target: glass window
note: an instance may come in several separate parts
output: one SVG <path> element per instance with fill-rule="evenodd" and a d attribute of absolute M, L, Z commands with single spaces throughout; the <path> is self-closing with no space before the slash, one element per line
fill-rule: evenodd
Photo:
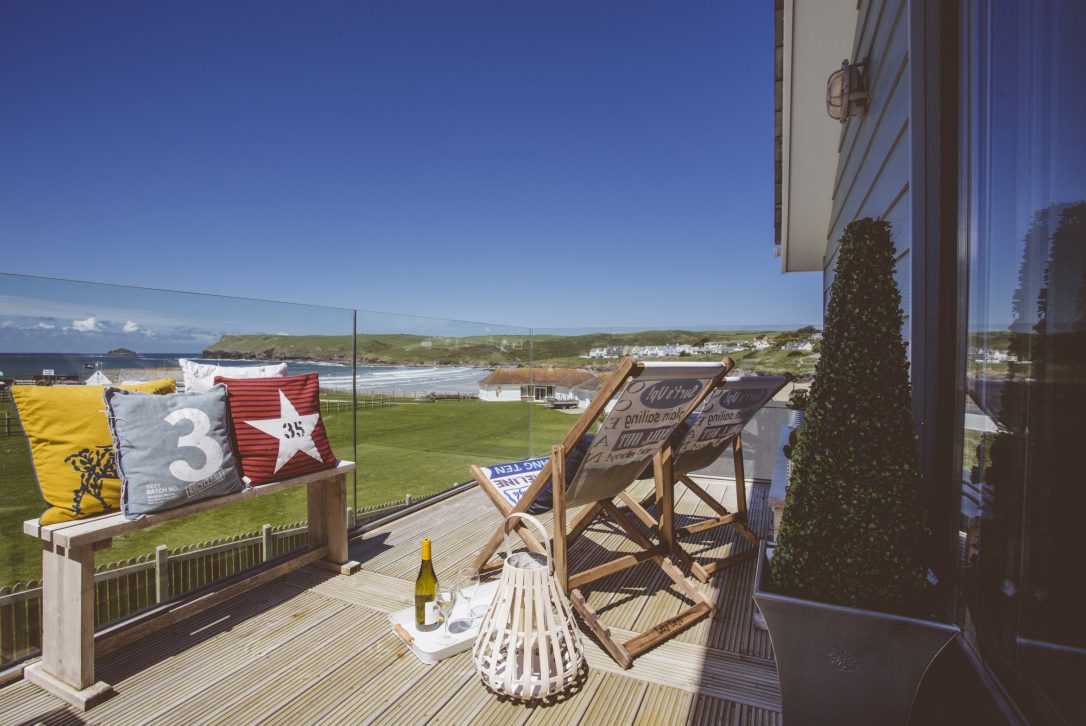
<path fill-rule="evenodd" d="M 979 2 L 967 3 L 963 60 L 962 262 L 967 283 L 963 455 L 959 542 L 958 616 L 968 636 L 1031 719 L 1086 723 L 1086 586 L 1083 582 L 1082 516 L 1086 509 L 1086 474 L 1082 459 L 1086 416 L 1086 101 L 1086 4 L 1076 0 L 1057 2 Z"/>

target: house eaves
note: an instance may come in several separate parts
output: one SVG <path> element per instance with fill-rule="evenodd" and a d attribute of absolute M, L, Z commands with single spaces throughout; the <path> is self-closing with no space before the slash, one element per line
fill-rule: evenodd
<path fill-rule="evenodd" d="M 782 261 L 782 272 L 821 271 L 828 237 L 834 184 L 842 125 L 827 115 L 825 99 L 827 77 L 851 54 L 857 18 L 857 0 L 777 0 L 775 21 L 776 201 L 775 228 L 777 249 Z"/>

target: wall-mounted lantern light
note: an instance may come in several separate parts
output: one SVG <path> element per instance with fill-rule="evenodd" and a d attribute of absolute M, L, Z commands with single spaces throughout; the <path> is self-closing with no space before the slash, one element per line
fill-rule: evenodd
<path fill-rule="evenodd" d="M 827 83 L 826 99 L 827 111 L 830 117 L 843 123 L 851 116 L 861 116 L 866 112 L 868 96 L 861 70 L 866 63 L 850 64 L 848 60 L 844 60 L 840 70 L 834 71 L 829 77 Z"/>

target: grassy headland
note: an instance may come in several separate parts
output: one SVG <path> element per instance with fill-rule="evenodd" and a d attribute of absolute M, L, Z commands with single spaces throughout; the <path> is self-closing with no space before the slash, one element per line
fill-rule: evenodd
<path fill-rule="evenodd" d="M 405 334 L 358 334 L 357 339 L 359 363 L 401 365 L 458 365 L 488 367 L 503 365 L 543 365 L 604 368 L 612 367 L 617 358 L 585 358 L 591 349 L 626 346 L 702 345 L 710 341 L 742 346 L 763 338 L 772 344 L 764 349 L 744 348 L 728 353 L 742 370 L 775 373 L 789 372 L 801 376 L 813 372 L 814 362 L 810 351 L 785 350 L 780 346 L 814 332 L 813 328 L 796 331 L 704 331 L 660 330 L 613 334 L 601 333 L 574 336 L 538 335 L 529 341 L 528 336 L 497 336 L 433 337 Z M 226 335 L 202 352 L 208 358 L 350 362 L 352 353 L 352 336 Z M 720 359 L 722 354 L 698 354 L 683 357 L 689 360 Z"/>

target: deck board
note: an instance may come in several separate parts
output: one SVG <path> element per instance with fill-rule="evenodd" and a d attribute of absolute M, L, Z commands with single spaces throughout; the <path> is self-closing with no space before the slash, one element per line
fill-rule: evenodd
<path fill-rule="evenodd" d="M 631 684 L 628 679 L 612 674 L 606 674 L 582 720 L 585 724 L 600 724 L 605 723 L 620 726 L 634 723 L 648 684 L 643 682 Z"/>
<path fill-rule="evenodd" d="M 189 726 L 205 723 L 333 724 L 482 723 L 515 724 L 639 724 L 670 723 L 780 726 L 780 688 L 767 634 L 752 627 L 752 597 L 753 561 L 717 573 L 702 590 L 718 606 L 718 613 L 639 657 L 630 670 L 622 670 L 591 638 L 584 637 L 588 666 L 584 680 L 554 702 L 528 704 L 496 697 L 480 683 L 468 651 L 431 666 L 421 665 L 389 630 L 386 614 L 410 605 L 422 537 L 432 537 L 438 577 L 450 577 L 469 564 L 501 519 L 480 491 L 469 490 L 351 541 L 351 557 L 362 562 L 363 571 L 344 578 L 310 566 L 293 572 L 276 582 L 261 586 L 98 659 L 98 676 L 114 685 L 117 695 L 83 715 L 24 680 L 0 689 L 0 724 L 174 724 Z M 657 567 L 645 564 L 593 584 L 584 594 L 606 623 L 623 639 L 672 615 L 688 604 Z M 576 570 L 603 563 L 616 553 L 636 549 L 613 523 L 597 521 L 571 549 L 570 560 Z M 702 532 L 684 541 L 693 557 L 707 559 L 752 546 L 726 527 Z M 764 485 L 751 487 L 750 527 L 760 535 L 767 531 L 769 518 Z M 694 521 L 712 512 L 680 486 L 676 508 L 679 521 Z M 698 479 L 705 488 L 727 504 L 734 488 L 725 479 Z M 631 492 L 636 496 L 648 496 L 652 483 L 640 482 Z M 551 516 L 540 517 L 550 530 Z"/>

